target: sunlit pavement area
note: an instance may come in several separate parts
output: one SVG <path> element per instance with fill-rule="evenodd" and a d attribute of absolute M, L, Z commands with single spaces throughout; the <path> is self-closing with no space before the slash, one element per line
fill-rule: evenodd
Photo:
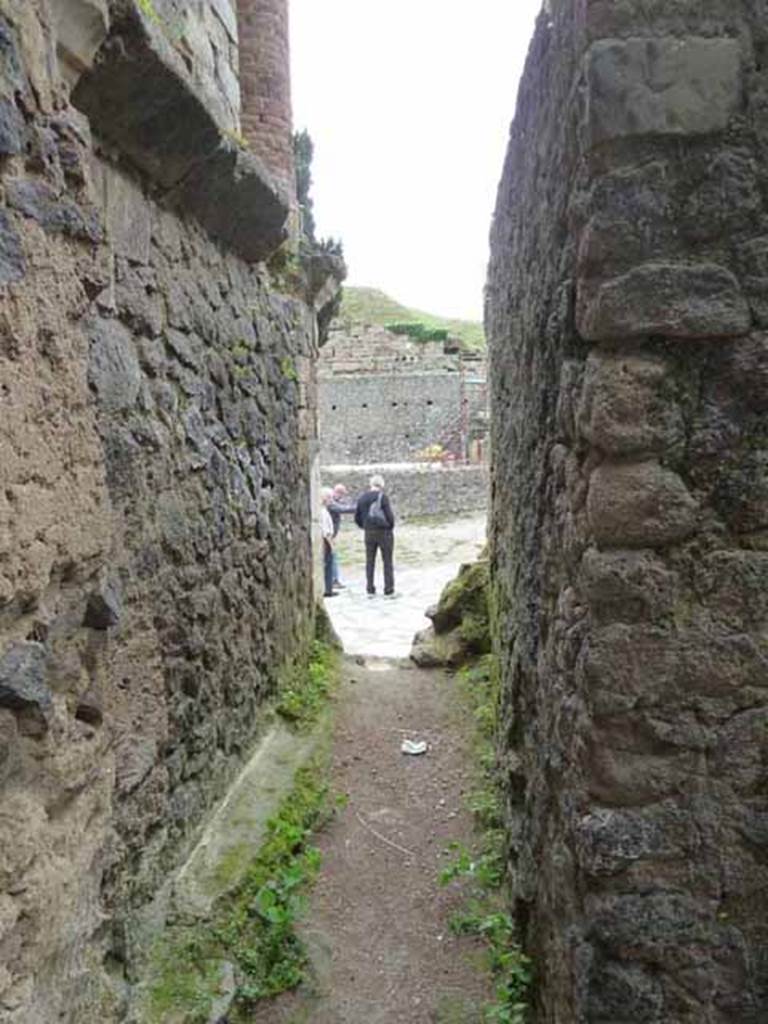
<path fill-rule="evenodd" d="M 349 654 L 393 658 L 407 658 L 415 632 L 430 625 L 423 612 L 436 602 L 443 588 L 456 574 L 461 564 L 475 560 L 485 545 L 486 521 L 485 514 L 451 520 L 423 520 L 397 524 L 395 531 L 395 598 L 383 596 L 383 575 L 381 561 L 377 559 L 376 580 L 377 594 L 373 597 L 367 596 L 365 585 L 365 558 L 363 534 L 347 516 L 343 518 L 337 548 L 341 561 L 341 577 L 346 586 L 325 603 L 335 629 Z"/>

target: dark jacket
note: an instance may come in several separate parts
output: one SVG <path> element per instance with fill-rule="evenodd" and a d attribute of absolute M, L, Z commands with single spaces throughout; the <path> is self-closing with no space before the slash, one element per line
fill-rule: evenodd
<path fill-rule="evenodd" d="M 377 498 L 380 492 L 376 489 L 372 489 L 363 493 L 358 499 L 355 514 L 355 522 L 362 529 L 366 529 L 366 521 L 369 509 Z M 395 520 L 388 497 L 384 492 L 382 502 L 382 510 L 389 524 L 388 528 L 393 529 L 395 524 Z M 372 526 L 371 529 L 385 529 L 382 527 L 378 527 Z"/>
<path fill-rule="evenodd" d="M 333 523 L 333 534 L 334 538 L 338 534 L 341 522 L 341 514 L 355 514 L 357 505 L 343 505 L 337 502 L 332 502 L 327 507 Z"/>

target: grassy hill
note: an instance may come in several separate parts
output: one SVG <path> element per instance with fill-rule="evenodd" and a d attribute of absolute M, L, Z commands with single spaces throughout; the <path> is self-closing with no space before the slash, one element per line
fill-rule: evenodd
<path fill-rule="evenodd" d="M 467 347 L 473 349 L 485 349 L 485 339 L 482 323 L 441 317 L 403 306 L 382 292 L 373 288 L 344 286 L 341 309 L 337 319 L 349 323 L 365 323 L 385 326 L 390 323 L 421 323 L 430 328 L 446 328 L 451 336 L 461 339 Z"/>

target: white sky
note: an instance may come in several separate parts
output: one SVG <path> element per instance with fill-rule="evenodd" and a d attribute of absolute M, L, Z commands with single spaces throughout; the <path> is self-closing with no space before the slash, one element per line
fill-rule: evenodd
<path fill-rule="evenodd" d="M 361 0 L 290 0 L 292 27 L 293 98 L 295 128 L 308 128 L 314 142 L 313 189 L 318 235 L 342 238 L 350 271 L 348 283 L 378 287 L 402 303 L 436 314 L 481 319 L 490 222 L 521 71 L 540 0 Z"/>

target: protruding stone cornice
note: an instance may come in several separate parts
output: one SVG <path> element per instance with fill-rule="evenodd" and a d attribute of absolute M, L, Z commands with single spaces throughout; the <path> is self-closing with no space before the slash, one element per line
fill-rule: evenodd
<path fill-rule="evenodd" d="M 200 93 L 194 88 L 182 57 L 166 38 L 161 19 L 144 14 L 134 2 L 123 5 L 91 68 L 83 74 L 73 91 L 73 103 L 88 116 L 94 133 L 126 156 L 156 186 L 158 197 L 181 212 L 189 213 L 214 237 L 252 263 L 267 258 L 285 240 L 290 201 L 261 162 L 239 139 L 222 129 Z"/>

